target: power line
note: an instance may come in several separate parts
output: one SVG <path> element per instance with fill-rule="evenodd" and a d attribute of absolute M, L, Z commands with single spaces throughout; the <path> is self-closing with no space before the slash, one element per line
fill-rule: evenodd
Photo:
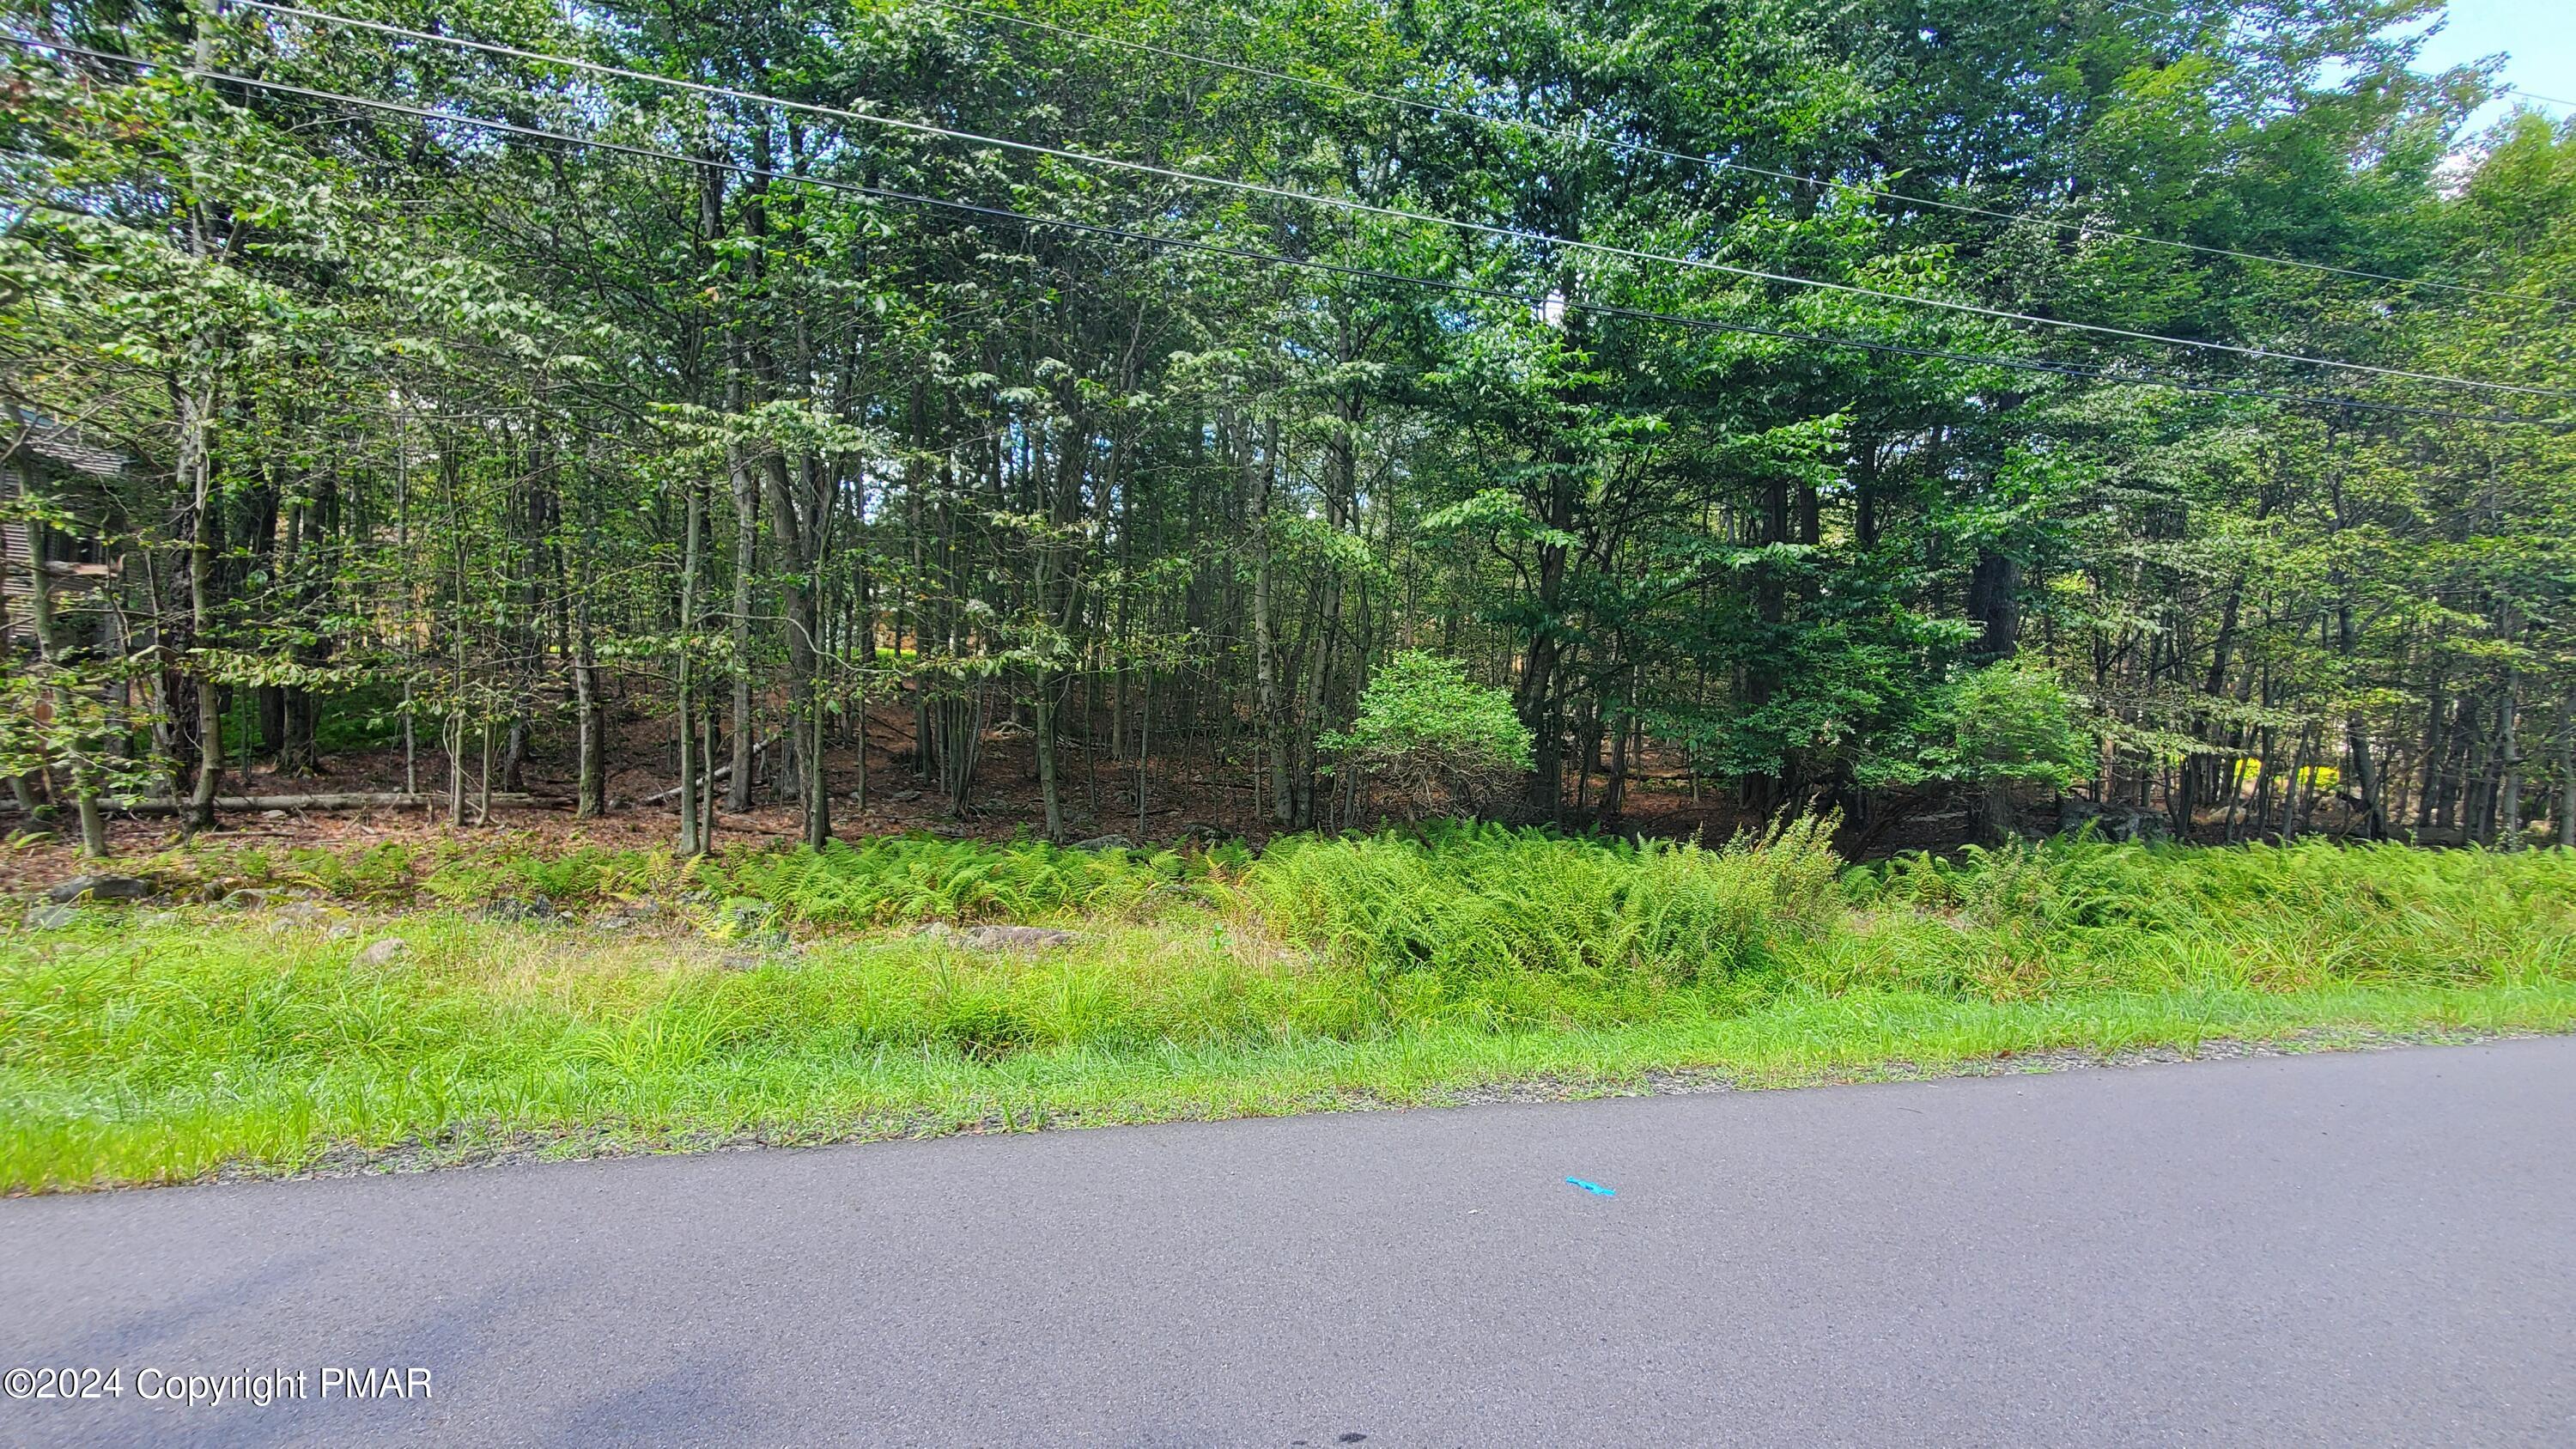
<path fill-rule="evenodd" d="M 2476 413 L 2332 395 L 2301 394 L 2207 383 L 2154 371 L 2138 376 L 2079 365 L 1803 332 L 1574 298 L 1538 297 L 1475 285 L 1168 236 L 1101 223 L 1046 217 L 999 207 L 597 139 L 391 101 L 164 63 L 68 45 L 0 36 L 30 50 L 71 54 L 148 69 L 175 70 L 200 78 L 313 100 L 333 101 L 422 119 L 640 158 L 987 217 L 1033 228 L 1052 227 L 1157 246 L 1358 280 L 1417 286 L 1461 297 L 1536 310 L 1555 304 L 1600 316 L 1878 353 L 2046 374 L 2130 386 L 2160 387 L 2238 399 L 2426 417 L 2491 425 L 2565 429 L 2576 421 Z"/>
<path fill-rule="evenodd" d="M 2101 381 L 2120 385 L 2160 387 L 2224 397 L 2428 417 L 2501 426 L 2570 428 L 2576 421 L 2475 413 L 2335 395 L 2301 394 L 2201 382 L 2150 368 L 2143 377 L 2080 365 L 1803 332 L 1557 296 L 1543 298 L 1467 284 L 1149 233 L 1100 223 L 1045 217 L 1004 208 L 596 139 L 385 100 L 299 86 L 228 73 L 170 66 L 136 57 L 5 36 L 25 48 L 74 54 L 146 69 L 173 69 L 208 79 L 301 98 L 335 101 L 418 118 L 641 158 L 983 216 L 1031 227 L 1054 227 L 1159 246 L 1356 279 L 1405 284 L 1536 311 L 1553 303 L 1598 315 L 1857 350 Z"/>
<path fill-rule="evenodd" d="M 1420 212 L 1094 154 L 1053 145 L 985 135 L 921 121 L 785 99 L 495 43 L 434 34 L 375 21 L 338 16 L 260 0 L 236 0 L 246 8 L 568 68 L 745 103 L 870 124 L 911 133 L 1009 149 L 1085 165 L 1103 166 L 1188 184 L 1204 185 L 1361 214 L 1447 227 L 1519 243 L 1720 274 L 2118 338 L 2468 388 L 2560 399 L 2576 396 L 2561 390 L 2443 375 L 2035 315 L 1969 303 L 1765 271 L 1712 260 L 1654 252 Z"/>
<path fill-rule="evenodd" d="M 1088 42 L 1334 93 L 1573 144 L 1599 146 L 1625 155 L 1644 156 L 1837 190 L 1881 200 L 2016 223 L 2025 222 L 2058 231 L 2393 284 L 2403 287 L 2440 290 L 2555 307 L 2576 306 L 2574 301 L 2393 274 L 2196 243 L 1928 197 L 1821 176 L 1786 171 L 1476 111 L 1469 108 L 1371 90 L 1335 80 L 1301 76 L 1254 65 L 1112 36 L 956 0 L 917 0 L 921 4 Z"/>

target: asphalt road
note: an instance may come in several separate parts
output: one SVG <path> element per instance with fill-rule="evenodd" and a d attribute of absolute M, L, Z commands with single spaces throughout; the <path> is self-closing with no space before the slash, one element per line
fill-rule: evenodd
<path fill-rule="evenodd" d="M 2576 1038 L 1769 1093 L 1332 1116 L 0 1201 L 0 1364 L 123 1368 L 122 1400 L 0 1403 L 0 1439 L 18 1443 L 900 1444 L 1219 1445 L 2576 1444 Z M 188 1407 L 140 1400 L 139 1376 L 300 1370 L 314 1398 Z M 328 1366 L 429 1370 L 426 1399 L 319 1397 Z"/>

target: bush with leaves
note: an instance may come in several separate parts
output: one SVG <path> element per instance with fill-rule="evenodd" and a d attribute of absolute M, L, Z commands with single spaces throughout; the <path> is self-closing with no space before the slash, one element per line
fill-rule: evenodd
<path fill-rule="evenodd" d="M 2076 723 L 2077 702 L 2053 674 L 2040 667 L 2005 660 L 1971 671 L 1955 688 L 1954 727 L 1956 778 L 1982 788 L 1981 806 L 1974 816 L 1977 835 L 1992 843 L 2016 834 L 2012 790 L 2017 785 L 2040 784 L 2059 789 L 2092 773 L 2096 762 L 2094 740 Z"/>
<path fill-rule="evenodd" d="M 2063 787 L 2091 774 L 2096 764 L 2093 739 L 2076 722 L 2077 703 L 2053 674 L 2042 668 L 2007 661 L 1969 672 L 1956 686 L 1954 722 L 1958 778 L 1978 784 L 2024 783 Z"/>
<path fill-rule="evenodd" d="M 1419 651 L 1405 651 L 1386 663 L 1362 693 L 1352 729 L 1323 736 L 1319 746 L 1347 766 L 1396 789 L 1405 801 L 1409 820 L 1433 810 L 1445 795 L 1456 812 L 1473 814 L 1479 800 L 1490 797 L 1532 767 L 1532 737 L 1503 690 L 1469 681 L 1460 663 Z"/>

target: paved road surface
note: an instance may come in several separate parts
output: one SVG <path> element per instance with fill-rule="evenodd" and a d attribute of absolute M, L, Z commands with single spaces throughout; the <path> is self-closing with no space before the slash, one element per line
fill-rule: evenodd
<path fill-rule="evenodd" d="M 1721 1096 L 1368 1114 L 0 1201 L 0 1363 L 124 1366 L 128 1396 L 118 1404 L 0 1403 L 0 1441 L 27 1443 L 891 1444 L 1216 1445 L 2576 1444 L 2576 1038 L 2477 1046 Z M 168 1407 L 137 1402 L 140 1371 L 212 1373 L 373 1365 L 431 1370 L 429 1399 Z"/>

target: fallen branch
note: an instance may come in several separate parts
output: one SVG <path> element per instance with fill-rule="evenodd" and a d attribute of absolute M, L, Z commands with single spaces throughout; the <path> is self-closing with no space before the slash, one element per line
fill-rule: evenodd
<path fill-rule="evenodd" d="M 710 789 L 715 783 L 728 779 L 732 773 L 734 766 L 730 762 L 718 767 L 710 774 L 701 777 L 701 784 Z M 638 801 L 638 805 L 654 805 L 673 799 L 680 793 L 681 787 L 676 786 L 643 798 Z M 769 739 L 755 743 L 751 753 L 756 762 L 770 747 L 780 742 L 783 736 L 774 736 Z"/>
<path fill-rule="evenodd" d="M 637 804 L 644 806 L 655 805 L 673 799 L 679 794 L 682 787 L 676 786 L 641 798 Z M 709 787 L 729 777 L 733 768 L 729 763 L 720 767 L 710 775 L 701 777 L 701 786 Z"/>

